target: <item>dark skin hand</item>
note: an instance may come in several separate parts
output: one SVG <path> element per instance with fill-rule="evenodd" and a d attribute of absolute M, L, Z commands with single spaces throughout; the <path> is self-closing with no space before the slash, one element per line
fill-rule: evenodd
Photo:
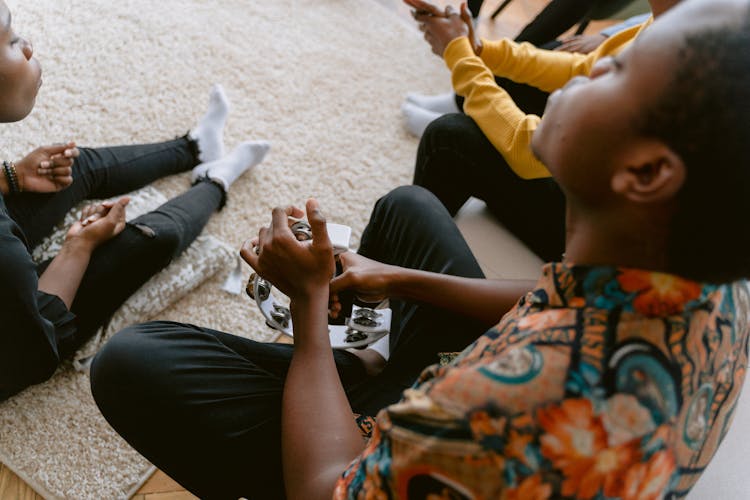
<path fill-rule="evenodd" d="M 585 54 L 592 52 L 598 48 L 607 39 L 606 35 L 598 34 L 592 35 L 577 35 L 564 40 L 562 44 L 555 49 L 559 51 L 574 52 Z"/>
<path fill-rule="evenodd" d="M 113 202 L 105 202 L 97 205 L 93 205 L 84 210 L 81 219 L 71 226 L 67 234 L 62 249 L 39 278 L 38 286 L 39 290 L 57 296 L 65 303 L 67 307 L 71 307 L 79 286 L 90 260 L 91 255 L 98 246 L 120 234 L 125 228 L 125 208 L 129 202 L 129 198 L 125 197 Z"/>
<path fill-rule="evenodd" d="M 81 154 L 73 141 L 69 143 L 39 147 L 23 158 L 15 163 L 19 186 L 22 192 L 51 193 L 61 191 L 73 183 L 72 170 L 75 160 Z M 7 195 L 10 191 L 5 175 L 0 175 L 0 191 Z"/>
<path fill-rule="evenodd" d="M 425 39 L 431 46 L 433 53 L 442 57 L 448 44 L 457 38 L 468 37 L 477 56 L 481 54 L 482 44 L 480 39 L 475 32 L 471 14 L 465 2 L 461 4 L 460 13 L 449 5 L 443 11 L 435 5 L 425 0 L 404 0 L 405 3 L 413 8 L 412 15 L 419 24 L 419 28 L 424 34 Z"/>
<path fill-rule="evenodd" d="M 327 308 L 330 280 L 335 268 L 332 245 L 328 236 L 325 219 L 322 215 L 315 200 L 308 200 L 306 213 L 314 236 L 312 241 L 297 241 L 289 227 L 289 217 L 300 217 L 301 211 L 293 207 L 273 209 L 271 226 L 260 230 L 258 237 L 242 246 L 241 255 L 261 277 L 268 280 L 290 298 L 295 340 L 293 357 L 287 374 L 282 401 L 282 458 L 286 496 L 291 499 L 318 499 L 331 498 L 336 480 L 351 461 L 363 451 L 364 443 L 352 416 L 352 411 L 340 381 L 333 357 L 328 334 Z"/>
<path fill-rule="evenodd" d="M 327 233 L 326 223 L 315 200 L 309 200 L 305 210 L 312 229 L 312 241 L 298 241 L 290 229 L 290 217 L 301 218 L 302 211 L 293 207 L 273 209 L 271 226 L 261 229 L 258 236 L 242 246 L 241 257 L 261 276 L 290 298 L 295 340 L 293 357 L 286 378 L 282 403 L 282 460 L 287 498 L 293 499 L 329 499 L 338 478 L 352 460 L 362 452 L 364 443 L 356 425 L 333 358 L 328 332 L 329 297 L 335 304 L 339 291 L 350 290 L 370 300 L 386 297 L 399 297 L 447 308 L 494 324 L 534 283 L 526 281 L 493 281 L 463 278 L 407 269 L 383 264 L 353 253 L 344 253 L 340 257 L 345 272 L 331 281 L 335 267 L 333 248 Z"/>

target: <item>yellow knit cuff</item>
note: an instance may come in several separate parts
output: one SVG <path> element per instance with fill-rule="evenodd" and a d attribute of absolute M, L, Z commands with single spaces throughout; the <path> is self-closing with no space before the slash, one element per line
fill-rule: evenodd
<path fill-rule="evenodd" d="M 473 50 L 471 43 L 467 37 L 461 37 L 453 40 L 448 44 L 444 52 L 443 57 L 449 69 L 453 71 L 460 60 L 469 57 L 476 57 Z"/>

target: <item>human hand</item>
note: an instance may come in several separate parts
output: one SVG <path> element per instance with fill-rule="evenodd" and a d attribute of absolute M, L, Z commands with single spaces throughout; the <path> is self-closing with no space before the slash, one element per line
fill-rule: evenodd
<path fill-rule="evenodd" d="M 597 49 L 607 38 L 605 35 L 599 34 L 592 35 L 579 35 L 573 36 L 563 41 L 563 43 L 555 49 L 559 51 L 574 52 L 585 54 L 587 54 Z"/>
<path fill-rule="evenodd" d="M 424 32 L 425 39 L 431 46 L 433 53 L 442 57 L 448 44 L 456 38 L 469 37 L 476 55 L 481 54 L 481 42 L 474 31 L 471 15 L 465 3 L 461 3 L 461 11 L 460 15 L 450 4 L 443 10 L 424 0 L 404 0 L 404 2 L 414 8 L 412 15 L 419 24 L 420 30 Z"/>
<path fill-rule="evenodd" d="M 100 245 L 121 233 L 126 225 L 126 207 L 130 200 L 127 196 L 113 202 L 108 201 L 86 207 L 83 212 L 80 220 L 73 224 L 66 235 L 66 243 L 79 243 L 91 251 Z"/>
<path fill-rule="evenodd" d="M 296 300 L 302 300 L 321 294 L 327 295 L 329 282 L 335 271 L 335 263 L 333 255 L 333 247 L 328 235 L 326 220 L 320 212 L 318 202 L 311 198 L 306 205 L 307 218 L 312 230 L 312 240 L 299 242 L 291 230 L 289 217 L 301 217 L 305 214 L 296 207 L 275 208 L 272 213 L 272 226 L 260 229 L 258 237 L 252 239 L 244 244 L 240 253 L 242 258 L 254 269 L 259 276 L 265 279 L 290 298 L 293 304 Z"/>
<path fill-rule="evenodd" d="M 21 191 L 42 193 L 58 192 L 73 183 L 72 174 L 72 166 L 80 153 L 74 142 L 39 147 L 21 160 L 15 163 L 19 184 Z"/>
<path fill-rule="evenodd" d="M 461 18 L 468 28 L 469 32 L 468 36 L 474 52 L 476 56 L 481 56 L 483 45 L 481 39 L 476 32 L 474 26 L 473 17 L 466 3 L 461 3 Z"/>
<path fill-rule="evenodd" d="M 351 290 L 360 300 L 370 303 L 377 303 L 393 295 L 392 285 L 394 277 L 400 272 L 398 267 L 381 263 L 355 253 L 344 253 L 339 256 L 342 266 L 342 273 L 331 281 L 330 286 L 329 310 L 332 317 L 336 318 L 341 310 L 341 306 L 338 294 L 343 291 Z"/>

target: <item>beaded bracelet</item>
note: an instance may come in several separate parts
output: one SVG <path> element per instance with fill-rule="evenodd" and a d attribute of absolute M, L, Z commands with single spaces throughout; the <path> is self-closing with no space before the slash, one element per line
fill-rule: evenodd
<path fill-rule="evenodd" d="M 6 179 L 11 193 L 15 194 L 21 192 L 21 191 L 15 166 L 14 162 L 3 161 L 3 167 Z"/>

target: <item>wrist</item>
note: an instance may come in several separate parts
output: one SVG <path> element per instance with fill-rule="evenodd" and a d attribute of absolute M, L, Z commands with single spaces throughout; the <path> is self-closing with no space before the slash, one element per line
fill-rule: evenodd
<path fill-rule="evenodd" d="M 413 280 L 416 273 L 413 269 L 403 268 L 395 266 L 389 266 L 387 272 L 384 274 L 386 295 L 391 298 L 403 299 L 408 298 L 409 292 L 409 285 Z"/>
<path fill-rule="evenodd" d="M 315 356 L 320 353 L 331 349 L 328 333 L 328 287 L 320 289 L 316 292 L 295 297 L 290 304 L 290 310 L 294 327 L 294 336 L 295 354 L 304 353 Z"/>
<path fill-rule="evenodd" d="M 293 313 L 295 309 L 299 311 L 309 310 L 318 307 L 322 304 L 327 308 L 329 295 L 329 284 L 326 283 L 311 285 L 293 297 L 290 297 L 290 306 Z"/>
<path fill-rule="evenodd" d="M 1 176 L 4 184 L 3 194 L 10 194 L 19 193 L 23 191 L 21 180 L 15 163 L 4 159 L 1 163 L 3 172 Z"/>
<path fill-rule="evenodd" d="M 96 245 L 82 237 L 78 236 L 67 237 L 61 248 L 61 254 L 64 252 L 71 255 L 91 255 L 95 249 Z"/>
<path fill-rule="evenodd" d="M 4 173 L 0 174 L 0 192 L 4 195 L 6 195 L 10 193 L 10 187 Z"/>
<path fill-rule="evenodd" d="M 483 43 L 481 39 L 478 38 L 474 40 L 473 46 L 475 54 L 477 57 L 481 57 L 481 55 L 483 48 Z"/>
<path fill-rule="evenodd" d="M 26 189 L 24 188 L 25 184 L 25 169 L 23 165 L 23 160 L 15 162 L 11 162 L 14 166 L 15 173 L 19 189 L 22 192 Z"/>

